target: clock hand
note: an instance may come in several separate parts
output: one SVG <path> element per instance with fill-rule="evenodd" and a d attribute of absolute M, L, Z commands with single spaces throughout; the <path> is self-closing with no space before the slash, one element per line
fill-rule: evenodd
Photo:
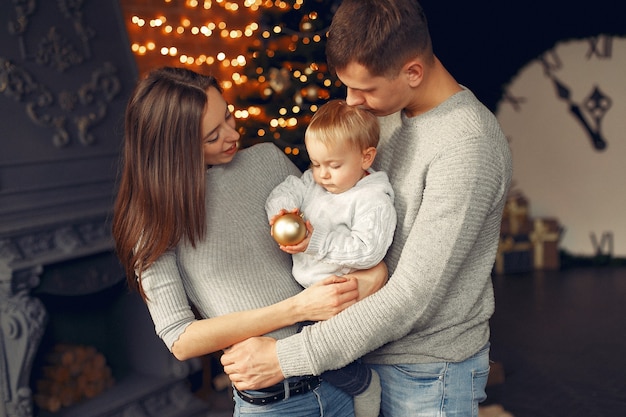
<path fill-rule="evenodd" d="M 578 105 L 574 103 L 570 102 L 570 106 L 569 109 L 570 111 L 584 127 L 592 141 L 593 146 L 597 150 L 604 150 L 606 147 L 606 140 L 602 136 L 599 130 L 593 130 L 588 123 Z"/>
<path fill-rule="evenodd" d="M 591 140 L 593 145 L 596 150 L 604 150 L 607 145 L 605 140 L 600 132 L 599 125 L 596 130 L 592 128 L 586 119 L 579 106 L 571 100 L 571 96 L 569 88 L 562 83 L 553 75 L 549 73 L 548 75 L 552 80 L 557 90 L 557 95 L 563 100 L 567 102 L 569 106 L 569 110 L 582 125 L 588 134 Z"/>

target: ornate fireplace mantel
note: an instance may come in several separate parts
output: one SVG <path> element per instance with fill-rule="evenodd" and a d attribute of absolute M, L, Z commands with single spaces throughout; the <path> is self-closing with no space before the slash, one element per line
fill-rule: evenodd
<path fill-rule="evenodd" d="M 46 319 L 46 314 L 42 304 L 38 299 L 29 296 L 28 292 L 32 284 L 38 282 L 38 278 L 41 268 L 36 268 L 19 271 L 13 278 L 10 269 L 5 265 L 0 264 L 0 376 L 4 404 L 0 404 L 0 408 L 4 408 L 2 416 L 31 416 L 32 412 L 31 394 L 29 384 L 30 366 L 43 333 Z"/>
<path fill-rule="evenodd" d="M 35 294 L 40 293 L 77 296 L 88 295 L 112 287 L 125 278 L 112 250 L 105 217 L 94 217 L 79 221 L 23 231 L 0 239 L 0 397 L 0 417 L 31 417 L 35 415 L 30 377 L 32 365 L 48 320 L 48 315 L 44 305 Z M 62 412 L 59 416 L 102 417 L 148 417 L 164 415 L 187 417 L 206 415 L 208 405 L 193 397 L 184 379 L 191 373 L 200 369 L 199 361 L 178 362 L 156 337 L 145 307 L 139 300 L 136 304 L 130 304 L 122 314 L 126 336 L 119 338 L 130 344 L 129 349 L 135 356 L 128 359 L 135 362 L 133 372 L 111 390 L 94 399 Z"/>
<path fill-rule="evenodd" d="M 109 250 L 112 246 L 106 221 L 110 211 L 115 181 L 122 118 L 126 97 L 136 78 L 136 69 L 130 52 L 117 0 L 90 2 L 26 0 L 0 2 L 0 168 L 0 417 L 25 417 L 33 414 L 29 377 L 33 359 L 46 326 L 47 313 L 42 302 L 30 293 L 39 286 L 41 275 L 48 265 Z"/>
<path fill-rule="evenodd" d="M 104 217 L 97 217 L 72 224 L 66 223 L 24 231 L 0 238 L 0 382 L 2 389 L 0 397 L 3 401 L 0 405 L 0 415 L 10 417 L 27 417 L 33 414 L 30 384 L 31 367 L 46 325 L 47 314 L 43 304 L 39 299 L 31 295 L 32 290 L 40 285 L 40 277 L 46 265 L 90 255 L 111 249 L 111 243 L 106 230 Z M 111 285 L 124 276 L 104 273 L 100 279 L 84 280 L 85 291 L 95 290 L 99 287 L 104 288 Z"/>
<path fill-rule="evenodd" d="M 0 3 L 0 417 L 32 417 L 37 411 L 32 400 L 31 369 L 42 340 L 53 319 L 39 294 L 52 289 L 66 294 L 95 292 L 124 279 L 118 264 L 92 266 L 91 257 L 103 255 L 114 260 L 108 222 L 111 214 L 123 128 L 123 116 L 127 98 L 137 79 L 137 70 L 130 49 L 118 0 L 79 1 L 69 0 L 15 0 Z M 176 361 L 155 336 L 153 328 L 150 334 L 127 329 L 127 334 L 140 348 L 141 353 L 127 359 L 150 371 L 157 369 L 159 373 L 142 379 L 140 371 L 111 398 L 89 400 L 87 408 L 59 415 L 117 417 L 162 415 L 192 417 L 204 407 L 194 401 L 184 384 L 185 379 L 197 363 Z M 72 280 L 58 264 L 81 264 Z M 146 318 L 147 309 L 141 304 L 130 316 Z M 128 398 L 129 385 L 137 387 L 139 392 L 135 398 Z M 103 411 L 93 412 L 98 401 Z"/>

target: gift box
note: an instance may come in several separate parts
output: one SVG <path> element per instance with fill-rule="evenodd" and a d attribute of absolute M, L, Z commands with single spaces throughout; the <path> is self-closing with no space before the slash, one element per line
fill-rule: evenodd
<path fill-rule="evenodd" d="M 527 235 L 507 235 L 501 236 L 498 247 L 494 267 L 494 272 L 501 275 L 504 274 L 522 273 L 532 271 L 534 267 L 534 263 L 533 259 L 534 253 L 532 243 Z"/>
<path fill-rule="evenodd" d="M 551 218 L 535 218 L 533 224 L 533 229 L 529 235 L 531 241 L 533 246 L 533 258 L 534 268 L 538 270 L 558 270 L 560 267 L 559 242 L 562 233 L 562 229 L 557 219 Z"/>
<path fill-rule="evenodd" d="M 532 221 L 529 216 L 529 202 L 523 194 L 519 193 L 515 193 L 508 197 L 507 201 L 504 208 L 501 227 L 501 235 L 527 235 L 532 229 Z"/>

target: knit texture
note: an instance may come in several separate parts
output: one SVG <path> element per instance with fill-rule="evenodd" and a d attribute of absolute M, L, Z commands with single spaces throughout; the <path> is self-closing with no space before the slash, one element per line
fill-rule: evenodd
<path fill-rule="evenodd" d="M 268 198 L 266 208 L 269 219 L 281 209 L 299 208 L 304 215 L 305 220 L 309 220 L 314 228 L 306 252 L 293 254 L 293 276 L 302 286 L 307 287 L 331 275 L 343 275 L 357 269 L 368 269 L 378 264 L 384 257 L 391 244 L 396 225 L 396 217 L 393 201 L 393 191 L 386 174 L 372 170 L 353 187 L 339 194 L 330 193 L 321 186 L 315 183 L 311 170 L 307 170 L 301 177 L 290 176 L 273 191 Z"/>
<path fill-rule="evenodd" d="M 207 172 L 206 180 L 207 228 L 206 239 L 198 243 L 195 248 L 183 243 L 174 250 L 165 254 L 143 274 L 143 287 L 149 300 L 147 304 L 158 334 L 169 349 L 194 319 L 191 305 L 195 306 L 203 318 L 214 317 L 232 312 L 270 305 L 297 294 L 302 289 L 291 275 L 291 257 L 282 251 L 271 237 L 264 206 L 267 197 L 273 189 L 289 175 L 301 175 L 299 171 L 280 150 L 272 144 L 261 144 L 239 152 L 231 163 L 212 167 Z M 292 326 L 269 334 L 279 338 L 294 334 L 298 326 Z"/>
<path fill-rule="evenodd" d="M 512 173 L 512 163 L 508 143 L 493 114 L 477 100 L 469 90 L 465 89 L 427 113 L 411 118 L 398 113 L 381 119 L 382 136 L 374 168 L 387 172 L 394 191 L 398 223 L 393 242 L 385 259 L 390 271 L 390 281 L 379 291 L 329 320 L 307 327 L 299 334 L 278 341 L 277 348 L 281 369 L 286 376 L 313 374 L 340 367 L 370 352 L 365 358 L 365 362 L 385 364 L 461 361 L 476 353 L 489 339 L 489 319 L 495 310 L 491 274 L 497 248 L 501 217 Z"/>

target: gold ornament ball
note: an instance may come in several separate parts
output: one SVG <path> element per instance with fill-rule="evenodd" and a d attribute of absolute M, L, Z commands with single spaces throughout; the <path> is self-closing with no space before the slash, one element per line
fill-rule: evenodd
<path fill-rule="evenodd" d="M 286 213 L 275 220 L 275 221 L 272 227 L 272 237 L 281 245 L 287 246 L 299 244 L 306 236 L 307 231 L 305 223 L 301 216 L 291 213 Z"/>

